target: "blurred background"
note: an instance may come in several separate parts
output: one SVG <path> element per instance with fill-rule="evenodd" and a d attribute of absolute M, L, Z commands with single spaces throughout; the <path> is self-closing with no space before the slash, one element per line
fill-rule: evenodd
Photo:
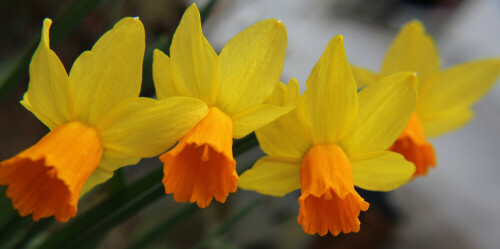
<path fill-rule="evenodd" d="M 388 194 L 360 192 L 371 203 L 370 210 L 361 214 L 361 231 L 356 234 L 322 237 L 305 235 L 297 221 L 299 191 L 291 193 L 282 198 L 266 197 L 226 232 L 207 243 L 206 248 L 428 248 L 498 248 L 500 244 L 500 180 L 500 86 L 496 85 L 475 107 L 476 117 L 465 128 L 433 140 L 438 158 L 438 166 L 426 177 L 420 177 L 401 188 Z M 443 68 L 470 60 L 489 57 L 500 57 L 500 0 L 314 0 L 310 1 L 274 0 L 221 0 L 215 2 L 203 26 L 204 34 L 218 53 L 229 39 L 245 28 L 261 20 L 271 18 L 280 19 L 288 29 L 288 45 L 282 81 L 287 82 L 292 77 L 297 78 L 304 92 L 307 77 L 329 41 L 336 34 L 343 34 L 348 59 L 351 63 L 378 71 L 386 51 L 398 30 L 405 22 L 416 18 L 422 20 L 434 37 L 439 48 Z M 165 50 L 185 8 L 194 1 L 168 0 L 93 0 L 88 8 L 88 14 L 52 46 L 69 71 L 72 63 L 80 53 L 91 48 L 95 41 L 118 20 L 126 16 L 139 16 L 146 28 L 147 45 L 142 96 L 153 96 L 150 59 L 153 47 Z M 143 248 L 188 248 L 212 232 L 246 205 L 256 194 L 245 190 L 230 195 L 225 205 L 214 202 L 208 208 L 198 211 L 167 231 L 158 228 L 164 220 L 181 208 L 183 204 L 174 203 L 171 196 L 163 196 L 145 208 L 135 210 L 134 214 L 109 232 L 99 235 L 99 242 L 92 246 L 100 248 L 126 248 L 151 231 L 157 231 Z M 47 1 L 17 0 L 0 2 L 0 79 L 5 79 L 25 53 L 31 57 L 32 52 L 26 52 L 39 39 L 43 17 L 58 18 L 73 1 L 53 0 Z M 26 71 L 19 74 L 18 81 L 0 90 L 0 160 L 8 158 L 37 142 L 47 132 L 47 128 L 19 104 L 28 83 L 28 75 Z M 162 165 L 157 158 L 143 160 L 138 166 L 124 168 L 119 174 L 128 184 Z M 113 191 L 113 185 L 103 184 L 80 201 L 80 214 L 90 209 Z M 15 244 L 20 248 L 36 247 L 47 237 L 65 227 L 47 218 L 43 232 L 33 240 Z M 238 158 L 238 167 L 243 167 L 262 153 L 257 148 Z M 0 212 L 13 213 L 2 187 Z M 0 217 L 0 226 L 11 224 L 9 219 Z M 210 1 L 195 1 L 201 10 Z M 23 229 L 32 229 L 34 224 L 27 224 Z"/>

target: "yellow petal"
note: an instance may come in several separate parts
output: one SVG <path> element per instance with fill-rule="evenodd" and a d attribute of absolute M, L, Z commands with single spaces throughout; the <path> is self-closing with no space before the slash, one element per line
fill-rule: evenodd
<path fill-rule="evenodd" d="M 453 131 L 461 127 L 474 117 L 473 111 L 467 108 L 455 108 L 457 109 L 452 109 L 442 112 L 433 116 L 425 116 L 421 118 L 425 135 L 431 137 L 435 137 L 444 134 L 444 133 Z"/>
<path fill-rule="evenodd" d="M 20 102 L 25 108 L 34 114 L 37 118 L 38 119 L 50 129 L 52 130 L 53 129 L 59 125 L 61 124 L 57 123 L 50 118 L 37 111 L 31 104 L 28 97 L 28 92 L 27 92 L 23 95 L 23 99 Z"/>
<path fill-rule="evenodd" d="M 417 77 L 411 72 L 395 74 L 384 78 L 380 81 L 365 88 L 359 94 L 359 99 L 360 109 L 355 121 L 352 125 L 350 132 L 341 140 L 340 145 L 348 155 L 353 155 L 373 151 L 378 151 L 385 150 L 392 145 L 402 132 L 413 112 L 417 101 Z"/>
<path fill-rule="evenodd" d="M 288 86 L 282 83 L 279 83 L 275 90 L 267 101 L 233 117 L 233 137 L 238 139 L 247 135 L 251 132 L 269 123 L 292 110 L 297 105 L 300 94 L 299 86 L 297 80 L 293 78 L 289 82 Z"/>
<path fill-rule="evenodd" d="M 270 19 L 258 23 L 246 29 L 230 40 L 220 53 L 221 78 L 217 100 L 217 106 L 231 117 L 264 102 L 274 90 L 279 80 L 283 66 L 287 43 L 287 34 L 284 26 L 280 21 Z"/>
<path fill-rule="evenodd" d="M 174 35 L 170 49 L 170 58 L 158 50 L 155 50 L 153 64 L 153 76 L 157 93 L 160 99 L 173 96 L 184 96 L 197 98 L 203 100 L 209 105 L 213 105 L 216 99 L 220 73 L 219 60 L 216 53 L 202 33 L 200 18 L 200 14 L 195 4 L 192 4 L 186 11 Z"/>
<path fill-rule="evenodd" d="M 329 43 L 321 58 L 313 69 L 307 81 L 307 89 L 298 108 L 302 109 L 310 121 L 314 132 L 315 144 L 322 143 L 333 144 L 337 142 L 346 134 L 355 118 L 358 110 L 357 91 L 356 84 L 351 72 L 345 53 L 342 36 L 335 36 Z"/>
<path fill-rule="evenodd" d="M 153 157 L 163 152 L 175 144 L 176 141 L 184 135 L 191 129 L 207 114 L 208 110 L 206 104 L 199 100 L 193 98 L 181 97 L 172 97 L 161 101 L 145 98 L 131 99 L 118 106 L 109 113 L 106 116 L 97 126 L 100 131 L 101 138 L 104 145 L 104 158 L 108 150 L 121 153 L 125 155 L 130 155 L 134 158 L 141 157 Z"/>
<path fill-rule="evenodd" d="M 259 129 L 257 129 L 255 133 L 258 139 L 260 146 L 265 153 L 272 156 L 294 158 L 300 160 L 306 154 L 308 150 L 313 144 L 312 129 L 304 123 L 304 114 L 297 108 Z"/>
<path fill-rule="evenodd" d="M 68 77 L 64 67 L 56 54 L 50 49 L 49 34 L 49 30 L 52 23 L 47 17 L 44 21 L 40 44 L 34 54 L 30 64 L 30 80 L 28 90 L 24 97 L 24 99 L 21 103 L 46 125 L 50 129 L 74 119 L 74 113 L 72 99 L 68 81 Z"/>
<path fill-rule="evenodd" d="M 100 168 L 104 170 L 112 172 L 116 170 L 125 166 L 135 165 L 138 164 L 141 159 L 142 158 L 136 155 L 126 154 L 116 151 L 109 149 L 105 150 L 102 159 L 101 163 L 99 165 Z"/>
<path fill-rule="evenodd" d="M 500 74 L 500 59 L 486 59 L 465 63 L 449 68 L 430 80 L 425 87 L 419 101 L 417 111 L 421 117 L 424 123 L 428 120 L 432 120 L 439 119 L 439 116 L 444 116 L 451 117 L 446 113 L 461 112 L 465 114 L 474 103 L 484 96 L 497 80 Z M 462 115 L 461 120 L 470 114 Z M 452 124 L 453 128 L 456 125 Z M 437 121 L 442 123 L 443 121 Z M 451 121 L 453 123 L 457 121 Z"/>
<path fill-rule="evenodd" d="M 353 172 L 353 179 L 354 185 L 363 189 L 374 191 L 391 191 L 403 185 L 411 179 L 415 171 L 415 166 L 411 163 L 405 160 L 403 156 L 397 153 L 386 151 L 379 152 L 371 152 L 355 159 L 351 159 L 351 163 Z"/>
<path fill-rule="evenodd" d="M 355 66 L 351 64 L 351 67 L 353 75 L 356 81 L 357 86 L 358 88 L 362 88 L 367 86 L 378 81 L 381 77 L 376 73 L 370 70 L 361 67 Z"/>
<path fill-rule="evenodd" d="M 70 81 L 75 99 L 76 114 L 79 120 L 85 121 L 90 124 L 96 124 L 106 113 L 126 99 L 139 96 L 142 78 L 142 67 L 145 45 L 145 40 L 144 27 L 138 18 L 133 18 L 127 17 L 118 22 L 111 30 L 107 32 L 96 42 L 91 51 L 87 51 L 81 54 L 75 62 L 70 73 Z"/>
<path fill-rule="evenodd" d="M 82 189 L 80 196 L 82 196 L 92 189 L 96 186 L 107 181 L 108 180 L 112 177 L 113 177 L 114 173 L 110 171 L 108 171 L 100 167 L 98 167 L 90 176 L 85 183 Z"/>
<path fill-rule="evenodd" d="M 282 196 L 300 188 L 300 160 L 287 159 L 283 158 L 278 158 L 270 156 L 265 156 L 257 161 L 253 167 L 243 173 L 240 177 L 238 184 L 239 187 L 246 190 L 252 190 L 264 194 L 274 196 Z"/>
<path fill-rule="evenodd" d="M 439 70 L 439 57 L 437 49 L 431 36 L 426 33 L 424 25 L 419 20 L 413 20 L 403 26 L 394 40 L 387 52 L 381 69 L 381 76 L 387 76 L 391 74 L 405 71 L 416 72 L 419 78 L 419 81 L 423 83 Z"/>

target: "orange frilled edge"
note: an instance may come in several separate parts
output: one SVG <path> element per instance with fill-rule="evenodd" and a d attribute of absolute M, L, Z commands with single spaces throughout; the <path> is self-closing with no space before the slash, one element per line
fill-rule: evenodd
<path fill-rule="evenodd" d="M 322 236 L 329 232 L 335 236 L 342 232 L 347 233 L 354 232 L 358 232 L 360 228 L 360 222 L 358 218 L 360 211 L 366 211 L 369 205 L 354 189 L 351 165 L 349 160 L 341 148 L 336 145 L 314 145 L 306 154 L 302 162 L 300 175 L 301 181 L 301 195 L 298 200 L 300 205 L 298 223 L 302 225 L 304 231 L 309 234 L 313 234 L 317 233 Z"/>
<path fill-rule="evenodd" d="M 224 203 L 229 193 L 234 193 L 237 189 L 238 176 L 235 168 L 236 162 L 233 157 L 232 148 L 233 134 L 233 127 L 231 119 L 219 109 L 212 107 L 207 115 L 191 130 L 186 134 L 172 150 L 160 156 L 160 160 L 164 163 L 164 174 L 163 183 L 167 194 L 173 194 L 174 200 L 178 202 L 196 202 L 199 207 L 203 208 L 208 206 L 213 198 L 222 203 Z"/>
<path fill-rule="evenodd" d="M 424 131 L 420 120 L 417 114 L 415 112 L 411 117 L 403 132 L 393 145 L 388 149 L 394 152 L 402 154 L 409 162 L 414 163 L 416 170 L 413 177 L 421 176 L 427 174 L 430 167 L 435 167 L 436 163 L 436 158 L 433 146 L 426 140 Z"/>
<path fill-rule="evenodd" d="M 53 216 L 60 222 L 65 222 L 76 215 L 79 196 L 84 183 L 100 163 L 103 151 L 103 147 L 96 131 L 92 128 L 78 122 L 72 122 L 57 127 L 33 146 L 15 156 L 0 163 L 0 185 L 7 185 L 7 196 L 12 199 L 12 204 L 22 217 L 32 214 L 33 220 Z"/>

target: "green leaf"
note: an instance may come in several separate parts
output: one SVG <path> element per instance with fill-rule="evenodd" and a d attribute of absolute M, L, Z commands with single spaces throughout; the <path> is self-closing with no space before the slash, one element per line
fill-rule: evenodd
<path fill-rule="evenodd" d="M 166 197 L 162 183 L 163 173 L 162 167 L 159 168 L 113 195 L 95 207 L 71 220 L 67 225 L 55 233 L 38 248 L 50 249 L 48 248 L 81 248 L 86 247 L 93 242 L 97 235 L 102 235 L 117 225 L 120 224 L 150 204 L 162 197 Z M 252 134 L 234 143 L 233 155 L 236 157 L 253 148 L 258 145 L 255 135 Z"/>
<path fill-rule="evenodd" d="M 152 242 L 156 239 L 164 234 L 176 225 L 188 218 L 193 214 L 200 210 L 196 204 L 187 204 L 187 206 L 183 208 L 179 211 L 173 215 L 169 217 L 163 222 L 158 225 L 147 232 L 133 243 L 128 249 L 138 249 L 145 248 Z M 252 132 L 252 135 L 248 137 L 244 141 L 240 142 L 238 148 L 242 145 L 247 143 L 252 144 L 253 139 L 256 139 Z M 251 167 L 257 161 L 255 160 L 239 170 L 237 174 L 240 174 Z M 245 148 L 251 148 L 246 146 L 245 146 Z M 239 150 L 243 151 L 242 149 Z"/>
<path fill-rule="evenodd" d="M 185 220 L 195 213 L 200 210 L 196 204 L 188 204 L 173 215 L 169 217 L 164 221 L 146 233 L 141 237 L 130 245 L 127 249 L 139 249 L 146 248 L 148 244 L 149 244 L 159 237 Z"/>
<path fill-rule="evenodd" d="M 240 221 L 256 207 L 263 199 L 259 196 L 247 203 L 242 209 L 241 209 L 236 213 L 227 219 L 218 227 L 212 232 L 207 235 L 203 238 L 202 238 L 200 242 L 193 246 L 191 249 L 197 249 L 204 248 L 226 232 Z"/>

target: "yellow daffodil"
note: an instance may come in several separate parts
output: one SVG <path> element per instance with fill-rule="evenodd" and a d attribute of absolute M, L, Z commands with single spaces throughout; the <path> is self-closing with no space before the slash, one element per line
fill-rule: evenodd
<path fill-rule="evenodd" d="M 240 175 L 239 187 L 274 196 L 280 196 L 300 188 L 301 194 L 298 200 L 300 205 L 298 221 L 306 233 L 324 235 L 329 232 L 333 235 L 358 231 L 360 227 L 359 214 L 361 210 L 366 211 L 370 205 L 355 191 L 354 186 L 369 190 L 380 191 L 388 191 L 396 188 L 410 180 L 416 168 L 400 155 L 386 150 L 393 143 L 404 128 L 415 106 L 416 98 L 416 77 L 411 73 L 400 73 L 382 79 L 379 83 L 369 86 L 358 94 L 353 76 L 345 55 L 342 36 L 336 36 L 331 40 L 321 58 L 312 71 L 307 81 L 307 89 L 301 98 L 296 109 L 256 131 L 257 137 L 266 156 L 257 161 L 253 168 Z"/>
<path fill-rule="evenodd" d="M 173 145 L 182 135 L 189 130 L 208 112 L 208 108 L 199 100 L 182 97 L 172 98 L 160 101 L 138 97 L 141 85 L 143 56 L 145 47 L 145 38 L 143 25 L 138 18 L 124 18 L 98 40 L 91 50 L 83 53 L 74 63 L 69 76 L 57 55 L 49 47 L 49 31 L 52 21 L 45 18 L 40 43 L 33 56 L 30 66 L 30 81 L 28 90 L 21 103 L 48 127 L 51 131 L 35 145 L 11 158 L 0 162 L 0 184 L 8 186 L 6 193 L 21 216 L 31 215 L 35 221 L 41 218 L 53 216 L 59 221 L 63 222 L 76 215 L 79 197 L 96 185 L 112 177 L 115 170 L 126 165 L 136 164 L 142 157 L 152 157 L 161 153 Z"/>
<path fill-rule="evenodd" d="M 420 92 L 416 109 L 405 130 L 390 149 L 402 154 L 416 165 L 415 176 L 427 174 L 429 167 L 437 164 L 433 146 L 427 141 L 426 136 L 434 137 L 461 127 L 473 118 L 472 105 L 487 93 L 500 74 L 500 59 L 488 59 L 466 62 L 441 71 L 437 48 L 432 39 L 426 32 L 422 23 L 414 20 L 404 25 L 388 50 L 379 74 L 362 68 L 353 67 L 353 72 L 356 79 L 362 85 L 368 85 L 379 80 L 383 77 L 397 72 L 408 71 L 416 72 L 420 83 L 419 88 Z"/>
<path fill-rule="evenodd" d="M 173 96 L 187 96 L 202 100 L 209 109 L 208 113 L 192 130 L 185 134 L 175 148 L 160 157 L 164 164 L 164 176 L 163 181 L 167 195 L 173 192 L 174 200 L 181 202 L 196 202 L 199 207 L 207 207 L 214 197 L 218 202 L 225 202 L 228 194 L 236 191 L 238 178 L 235 168 L 235 162 L 232 152 L 232 138 L 241 138 L 258 128 L 274 120 L 294 108 L 298 100 L 299 92 L 298 83 L 293 80 L 287 86 L 278 81 L 283 67 L 287 39 L 285 26 L 278 20 L 265 20 L 246 29 L 231 39 L 218 56 L 202 33 L 199 11 L 194 3 L 186 11 L 173 37 L 169 57 L 158 50 L 154 51 L 153 76 L 159 100 Z"/>

